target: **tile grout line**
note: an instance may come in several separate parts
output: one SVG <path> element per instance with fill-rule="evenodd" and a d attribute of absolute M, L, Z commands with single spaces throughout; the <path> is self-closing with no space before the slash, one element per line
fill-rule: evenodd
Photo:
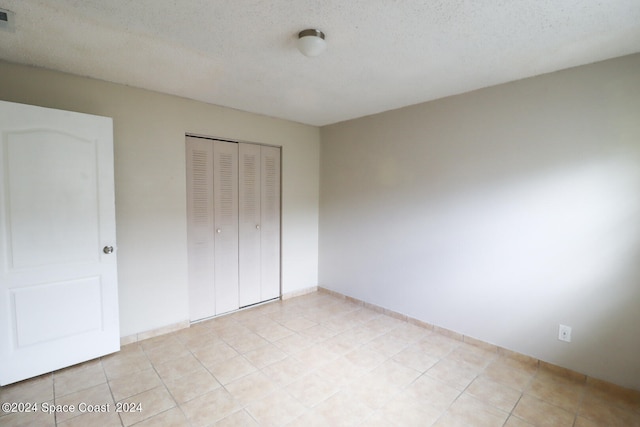
<path fill-rule="evenodd" d="M 114 397 L 110 382 L 103 362 L 103 357 L 100 357 L 100 361 L 102 368 L 103 372 L 105 376 L 107 386 L 112 399 L 113 399 L 114 405 L 116 404 L 115 395 Z M 122 427 L 124 427 L 124 421 L 120 415 L 121 414 L 117 414 L 118 418 L 120 419 L 120 423 Z M 145 356 L 146 358 L 146 353 Z"/>

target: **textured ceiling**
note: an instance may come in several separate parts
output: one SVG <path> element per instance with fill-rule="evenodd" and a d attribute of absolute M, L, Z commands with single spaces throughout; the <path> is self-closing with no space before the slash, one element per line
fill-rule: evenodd
<path fill-rule="evenodd" d="M 15 28 L 12 32 L 0 30 L 0 58 L 13 62 L 34 65 L 186 97 L 215 104 L 314 125 L 324 125 L 557 70 L 616 57 L 640 51 L 640 0 L 323 0 L 0 0 L 0 7 L 15 12 Z M 318 28 L 326 33 L 327 51 L 317 58 L 306 58 L 295 49 L 296 33 L 305 28 Z"/>

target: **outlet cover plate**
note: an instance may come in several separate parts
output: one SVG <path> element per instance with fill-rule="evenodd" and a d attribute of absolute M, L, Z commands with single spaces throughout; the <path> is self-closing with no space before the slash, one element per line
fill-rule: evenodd
<path fill-rule="evenodd" d="M 0 30 L 11 32 L 15 32 L 15 16 L 14 12 L 4 9 L 0 8 Z"/>
<path fill-rule="evenodd" d="M 571 336 L 572 328 L 569 326 L 564 325 L 560 324 L 559 326 L 559 330 L 558 339 L 562 341 L 569 342 L 571 342 Z"/>

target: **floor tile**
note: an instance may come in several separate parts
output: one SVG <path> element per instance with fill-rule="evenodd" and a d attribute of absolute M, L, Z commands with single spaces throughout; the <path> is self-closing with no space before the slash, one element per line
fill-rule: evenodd
<path fill-rule="evenodd" d="M 234 380 L 249 374 L 257 370 L 258 369 L 242 356 L 237 356 L 233 358 L 214 366 L 210 367 L 209 370 L 220 383 L 224 385 Z"/>
<path fill-rule="evenodd" d="M 4 427 L 27 427 L 31 426 L 44 427 L 51 427 L 55 426 L 55 415 L 52 413 L 44 412 L 39 409 L 38 412 L 14 412 L 0 416 L 0 424 Z M 45 403 L 53 405 L 53 401 L 49 401 Z M 39 402 L 40 405 L 46 402 Z"/>
<path fill-rule="evenodd" d="M 408 347 L 409 342 L 402 338 L 396 337 L 392 331 L 391 331 L 373 339 L 364 345 L 364 347 L 380 353 L 387 357 L 392 357 Z"/>
<path fill-rule="evenodd" d="M 337 332 L 330 329 L 321 325 L 317 325 L 310 328 L 299 331 L 300 334 L 307 336 L 311 338 L 316 342 L 323 341 L 336 335 L 337 335 Z"/>
<path fill-rule="evenodd" d="M 212 424 L 241 409 L 238 403 L 225 389 L 221 387 L 213 391 L 180 405 L 183 412 L 193 427 L 204 427 Z"/>
<path fill-rule="evenodd" d="M 509 416 L 509 413 L 485 404 L 469 395 L 463 394 L 455 401 L 443 416 L 435 424 L 435 426 L 456 426 L 465 427 L 469 426 L 486 427 L 502 427 Z"/>
<path fill-rule="evenodd" d="M 286 358 L 287 354 L 283 351 L 273 344 L 270 343 L 266 345 L 250 351 L 244 353 L 244 357 L 255 366 L 259 368 L 269 365 Z"/>
<path fill-rule="evenodd" d="M 361 367 L 369 371 L 375 369 L 383 363 L 389 358 L 375 351 L 370 349 L 366 349 L 361 347 L 346 354 L 343 356 L 347 359 Z"/>
<path fill-rule="evenodd" d="M 367 308 L 359 308 L 355 310 L 348 313 L 343 316 L 344 321 L 355 321 L 363 323 L 363 324 L 378 317 L 382 316 L 382 314 Z"/>
<path fill-rule="evenodd" d="M 535 377 L 525 391 L 525 394 L 533 396 L 548 403 L 558 406 L 572 412 L 576 412 L 584 394 L 584 384 L 579 384 L 567 382 L 562 382 L 543 377 Z"/>
<path fill-rule="evenodd" d="M 43 402 L 53 400 L 54 395 L 53 374 L 47 374 L 11 384 L 6 386 L 0 387 L 0 402 Z"/>
<path fill-rule="evenodd" d="M 186 356 L 190 354 L 189 350 L 185 346 L 185 345 L 175 338 L 164 344 L 157 345 L 145 350 L 145 354 L 154 366 L 168 362 Z"/>
<path fill-rule="evenodd" d="M 293 357 L 298 360 L 310 369 L 316 369 L 340 357 L 341 354 L 326 348 L 320 343 L 312 346 L 295 354 Z"/>
<path fill-rule="evenodd" d="M 204 347 L 198 349 L 193 352 L 194 356 L 207 368 L 221 363 L 239 355 L 239 353 L 226 343 L 219 343 Z"/>
<path fill-rule="evenodd" d="M 403 322 L 402 324 L 392 330 L 394 331 L 390 332 L 396 337 L 404 340 L 409 343 L 414 343 L 420 341 L 425 338 L 432 333 L 432 332 L 424 328 L 407 322 Z"/>
<path fill-rule="evenodd" d="M 505 411 L 511 412 L 521 397 L 521 392 L 493 381 L 483 376 L 479 376 L 468 386 L 464 393 L 476 398 L 485 403 Z"/>
<path fill-rule="evenodd" d="M 511 415 L 507 420 L 507 421 L 504 426 L 505 427 L 531 427 L 535 425 L 530 423 L 529 423 L 515 416 Z"/>
<path fill-rule="evenodd" d="M 366 344 L 367 344 L 379 336 L 379 334 L 368 329 L 363 326 L 356 326 L 343 331 L 338 333 L 337 336 L 352 343 L 356 347 L 360 348 Z"/>
<path fill-rule="evenodd" d="M 445 356 L 454 349 L 461 345 L 461 342 L 455 340 L 436 333 L 428 335 L 424 338 L 408 348 L 414 348 L 424 353 L 437 358 L 441 358 Z"/>
<path fill-rule="evenodd" d="M 130 351 L 122 354 L 116 353 L 112 355 L 102 358 L 103 367 L 106 375 L 109 380 L 130 375 L 131 374 L 152 368 L 152 364 L 140 347 L 140 351 Z"/>
<path fill-rule="evenodd" d="M 598 398 L 606 402 L 611 405 L 635 412 L 640 414 L 640 390 L 633 390 L 621 387 L 601 381 L 590 379 L 585 389 L 585 395 Z"/>
<path fill-rule="evenodd" d="M 190 427 L 189 423 L 186 418 L 181 409 L 177 407 L 175 407 L 155 415 L 139 423 L 135 424 L 135 427 Z"/>
<path fill-rule="evenodd" d="M 287 392 L 307 407 L 310 408 L 325 400 L 332 395 L 336 393 L 339 389 L 338 385 L 331 382 L 324 378 L 320 375 L 312 373 L 301 378 L 288 385 L 284 388 Z"/>
<path fill-rule="evenodd" d="M 305 330 L 317 325 L 317 323 L 303 317 L 298 317 L 291 319 L 280 322 L 283 326 L 289 329 L 297 332 Z"/>
<path fill-rule="evenodd" d="M 284 386 L 293 382 L 312 371 L 312 369 L 298 360 L 291 357 L 287 358 L 265 367 L 261 371 L 280 386 Z"/>
<path fill-rule="evenodd" d="M 351 361 L 345 357 L 341 357 L 325 364 L 316 370 L 319 375 L 331 382 L 340 386 L 346 385 L 367 373 L 366 369 Z"/>
<path fill-rule="evenodd" d="M 350 330 L 355 327 L 359 326 L 360 322 L 353 320 L 348 319 L 346 314 L 339 316 L 326 316 L 323 320 L 321 324 L 325 327 L 333 331 L 338 334 L 341 334 Z"/>
<path fill-rule="evenodd" d="M 139 372 L 138 372 L 126 377 L 118 378 L 111 381 L 109 383 L 114 399 L 118 401 L 154 388 L 162 384 L 162 383 L 155 370 L 151 369 Z"/>
<path fill-rule="evenodd" d="M 572 426 L 575 418 L 574 414 L 564 409 L 550 404 L 531 396 L 524 394 L 514 409 L 513 414 L 523 420 L 538 426 L 552 426 L 557 427 Z"/>
<path fill-rule="evenodd" d="M 306 408 L 294 398 L 284 391 L 277 391 L 259 400 L 253 402 L 246 407 L 247 412 L 262 426 L 277 426 L 285 424 L 293 420 L 305 412 Z"/>
<path fill-rule="evenodd" d="M 262 337 L 270 342 L 281 340 L 296 333 L 292 330 L 287 328 L 274 321 L 270 321 L 266 324 L 262 321 L 255 329 L 255 333 Z"/>
<path fill-rule="evenodd" d="M 382 315 L 365 322 L 363 325 L 365 328 L 375 332 L 379 335 L 382 335 L 390 331 L 399 325 L 401 322 L 397 320 L 387 316 Z"/>
<path fill-rule="evenodd" d="M 332 426 L 331 422 L 327 419 L 316 409 L 311 409 L 293 420 L 285 425 L 287 427 L 323 427 Z"/>
<path fill-rule="evenodd" d="M 165 384 L 171 394 L 177 403 L 181 404 L 221 387 L 221 384 L 208 372 L 203 372 L 197 371 L 179 378 L 172 380 L 165 381 Z"/>
<path fill-rule="evenodd" d="M 179 378 L 196 371 L 203 372 L 206 370 L 199 360 L 195 358 L 191 353 L 176 359 L 154 366 L 156 371 L 162 380 L 166 381 Z"/>
<path fill-rule="evenodd" d="M 494 381 L 520 391 L 523 391 L 531 382 L 536 372 L 536 367 L 529 364 L 505 357 L 499 357 L 489 364 L 481 374 Z"/>
<path fill-rule="evenodd" d="M 607 401 L 591 395 L 587 395 L 584 399 L 580 406 L 578 414 L 582 417 L 602 425 L 617 426 L 623 426 L 636 427 L 640 426 L 640 414 L 611 404 Z"/>
<path fill-rule="evenodd" d="M 383 381 L 398 387 L 405 387 L 419 377 L 421 373 L 415 370 L 393 360 L 387 360 L 370 372 Z"/>
<path fill-rule="evenodd" d="M 160 386 L 155 388 L 127 398 L 118 403 L 122 411 L 120 415 L 124 426 L 129 426 L 141 421 L 152 417 L 176 406 L 175 401 L 164 386 Z"/>
<path fill-rule="evenodd" d="M 173 334 L 163 334 L 158 336 L 142 340 L 137 343 L 131 344 L 133 346 L 138 346 L 142 348 L 145 352 L 153 349 L 157 347 L 168 347 L 176 343 L 178 338 Z"/>
<path fill-rule="evenodd" d="M 330 351 L 341 356 L 361 346 L 347 335 L 340 333 L 322 342 L 321 345 L 326 348 Z"/>
<path fill-rule="evenodd" d="M 433 367 L 426 371 L 426 375 L 441 381 L 461 391 L 463 391 L 478 375 L 476 370 L 472 369 L 467 365 L 465 363 L 447 359 L 442 359 L 437 363 Z"/>
<path fill-rule="evenodd" d="M 387 424 L 392 423 L 399 426 L 431 426 L 442 414 L 442 410 L 436 408 L 421 400 L 416 399 L 408 393 L 401 393 L 385 405 L 380 412 L 386 421 L 387 419 Z"/>
<path fill-rule="evenodd" d="M 261 372 L 254 372 L 245 376 L 235 380 L 225 385 L 225 389 L 242 405 L 245 406 L 256 400 L 257 400 L 272 392 L 277 387 L 276 383 Z"/>
<path fill-rule="evenodd" d="M 42 376 L 0 388 L 1 402 L 33 402 L 64 405 L 94 404 L 111 406 L 109 412 L 0 413 L 0 426 L 158 426 L 167 427 L 258 426 L 362 426 L 501 426 L 508 427 L 559 426 L 585 427 L 606 426 L 640 427 L 640 393 L 569 371 L 506 350 L 458 340 L 434 330 L 391 317 L 356 302 L 323 293 L 314 293 L 284 301 L 278 301 L 210 319 L 171 333 L 123 346 L 119 352 Z M 115 413 L 115 402 L 141 403 L 141 411 Z"/>
<path fill-rule="evenodd" d="M 56 398 L 55 405 L 66 405 L 77 409 L 73 412 L 60 412 L 56 414 L 56 421 L 61 422 L 74 417 L 81 415 L 85 404 L 90 411 L 95 406 L 98 411 L 104 409 L 105 404 L 108 412 L 115 412 L 115 403 L 108 384 L 104 383 L 99 385 L 63 396 Z"/>
<path fill-rule="evenodd" d="M 209 321 L 207 326 L 218 336 L 225 340 L 236 335 L 244 334 L 251 332 L 250 329 L 235 320 L 232 315 L 227 315 L 214 318 Z"/>
<path fill-rule="evenodd" d="M 269 344 L 269 341 L 268 341 L 256 333 L 249 331 L 250 332 L 232 336 L 224 339 L 226 343 L 239 353 L 242 354 L 255 349 L 263 347 Z"/>
<path fill-rule="evenodd" d="M 377 411 L 370 415 L 361 422 L 358 426 L 375 427 L 386 427 L 402 425 L 410 426 L 411 425 L 429 427 L 429 424 L 426 424 L 422 421 L 410 423 L 402 423 L 403 420 L 397 419 L 395 423 L 391 422 L 388 418 L 385 418 L 383 411 Z"/>
<path fill-rule="evenodd" d="M 590 420 L 580 416 L 578 416 L 575 421 L 574 426 L 575 427 L 601 427 L 599 426 L 603 425 L 595 421 Z"/>
<path fill-rule="evenodd" d="M 58 427 L 117 427 L 122 426 L 121 420 L 118 414 L 113 411 L 108 412 L 92 413 L 82 413 L 75 417 L 67 419 L 63 421 L 58 421 Z"/>
<path fill-rule="evenodd" d="M 402 386 L 391 383 L 386 379 L 382 379 L 377 375 L 372 373 L 353 382 L 343 389 L 347 394 L 366 404 L 370 408 L 375 410 L 382 407 L 402 391 Z"/>
<path fill-rule="evenodd" d="M 463 343 L 451 351 L 446 357 L 446 359 L 462 363 L 468 366 L 469 368 L 478 372 L 484 369 L 490 363 L 498 357 L 497 353 L 484 350 L 478 347 Z"/>
<path fill-rule="evenodd" d="M 409 347 L 405 349 L 393 356 L 393 360 L 417 371 L 423 373 L 435 365 L 440 360 L 437 358 L 429 355 L 414 348 Z"/>
<path fill-rule="evenodd" d="M 315 340 L 313 338 L 303 335 L 296 333 L 291 334 L 272 343 L 287 354 L 292 355 L 298 352 L 310 347 L 315 344 Z"/>
<path fill-rule="evenodd" d="M 188 349 L 192 351 L 206 346 L 218 344 L 223 342 L 221 338 L 211 330 L 205 327 L 199 327 L 196 324 L 175 333 L 176 338 Z"/>
<path fill-rule="evenodd" d="M 106 383 L 107 380 L 102 366 L 102 362 L 98 359 L 58 371 L 53 374 L 54 388 L 54 392 L 56 396 L 61 396 L 92 387 L 99 384 Z"/>
<path fill-rule="evenodd" d="M 345 391 L 340 391 L 315 407 L 319 414 L 328 421 L 330 426 L 356 426 L 373 413 L 373 410 L 363 402 L 353 396 Z"/>
<path fill-rule="evenodd" d="M 434 379 L 425 375 L 424 374 L 406 388 L 406 391 L 414 398 L 427 403 L 439 409 L 444 410 L 448 408 L 451 403 L 460 395 L 460 391 L 436 379 Z"/>
<path fill-rule="evenodd" d="M 216 427 L 258 427 L 259 425 L 251 415 L 250 415 L 244 410 L 240 410 L 220 420 L 213 425 Z"/>

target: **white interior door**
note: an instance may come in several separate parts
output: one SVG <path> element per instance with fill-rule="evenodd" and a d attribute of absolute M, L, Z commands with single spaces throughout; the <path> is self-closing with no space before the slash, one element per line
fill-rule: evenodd
<path fill-rule="evenodd" d="M 4 385 L 91 359 L 119 350 L 119 336 L 113 160 L 112 119 L 0 101 L 0 384 Z"/>

